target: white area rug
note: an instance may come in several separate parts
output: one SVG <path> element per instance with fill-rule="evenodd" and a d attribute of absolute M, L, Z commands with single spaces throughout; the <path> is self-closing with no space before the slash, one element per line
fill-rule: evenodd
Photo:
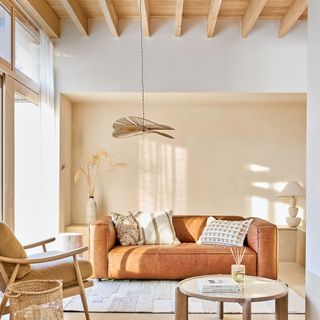
<path fill-rule="evenodd" d="M 89 308 L 90 312 L 154 313 L 174 313 L 175 299 L 175 289 L 177 286 L 178 281 L 154 281 L 130 280 L 105 280 L 107 281 L 97 282 L 94 287 L 89 288 L 86 290 Z M 189 313 L 216 313 L 216 303 L 192 298 L 189 301 Z M 289 287 L 289 314 L 305 314 L 305 304 L 304 299 L 291 289 Z M 269 314 L 274 313 L 275 308 L 274 301 L 253 303 L 252 308 L 252 313 L 265 314 Z M 78 296 L 65 300 L 64 307 L 65 311 L 83 311 L 80 297 Z M 225 303 L 225 313 L 242 313 L 242 309 L 240 305 L 236 303 Z"/>

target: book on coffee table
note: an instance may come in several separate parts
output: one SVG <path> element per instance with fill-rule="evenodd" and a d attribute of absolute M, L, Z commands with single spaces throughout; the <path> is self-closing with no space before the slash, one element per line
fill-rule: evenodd
<path fill-rule="evenodd" d="M 222 277 L 220 278 L 211 278 L 199 279 L 197 284 L 199 289 L 202 293 L 233 293 L 240 292 L 241 290 L 240 286 L 238 285 L 236 281 L 229 277 Z"/>

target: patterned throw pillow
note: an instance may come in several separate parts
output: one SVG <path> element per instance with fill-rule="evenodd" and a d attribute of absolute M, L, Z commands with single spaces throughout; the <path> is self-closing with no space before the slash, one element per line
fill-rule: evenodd
<path fill-rule="evenodd" d="M 232 246 L 243 246 L 244 241 L 250 226 L 252 219 L 239 221 L 217 220 L 209 216 L 205 229 L 197 242 L 199 244 L 217 245 Z"/>
<path fill-rule="evenodd" d="M 139 225 L 140 233 L 140 240 L 142 244 L 161 245 L 165 245 L 176 244 L 180 243 L 176 236 L 172 221 L 173 211 L 163 211 L 154 213 L 146 212 L 142 212 L 140 211 L 135 213 L 134 217 L 138 221 Z"/>
<path fill-rule="evenodd" d="M 119 240 L 121 245 L 136 245 L 140 244 L 139 241 L 139 229 L 138 224 L 131 212 L 127 216 L 116 213 L 112 213 L 112 220 L 115 225 L 115 226 L 117 233 L 117 237 Z"/>

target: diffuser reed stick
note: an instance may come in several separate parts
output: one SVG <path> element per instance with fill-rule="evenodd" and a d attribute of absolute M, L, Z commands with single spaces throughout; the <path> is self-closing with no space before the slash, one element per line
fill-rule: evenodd
<path fill-rule="evenodd" d="M 242 247 L 238 248 L 230 248 L 230 250 L 234 259 L 235 263 L 238 265 L 240 265 L 243 259 L 244 255 L 246 251 L 246 248 Z"/>

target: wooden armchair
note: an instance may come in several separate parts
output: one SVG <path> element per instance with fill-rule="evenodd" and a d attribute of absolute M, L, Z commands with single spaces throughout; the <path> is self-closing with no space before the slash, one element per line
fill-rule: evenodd
<path fill-rule="evenodd" d="M 23 281 L 40 279 L 41 280 L 63 280 L 63 296 L 64 298 L 80 294 L 86 318 L 88 320 L 90 319 L 86 297 L 84 289 L 93 285 L 93 281 L 87 280 L 92 274 L 92 267 L 90 262 L 78 257 L 78 255 L 89 249 L 84 247 L 64 253 L 55 251 L 47 252 L 46 244 L 53 242 L 56 238 L 52 238 L 22 247 L 11 231 L 4 223 L 0 223 L 0 290 L 5 293 L 8 286 L 16 282 Z M 5 314 L 9 312 L 7 305 L 8 298 L 4 294 L 0 306 L 0 319 Z M 27 257 L 24 250 L 33 248 L 42 246 L 43 252 L 39 254 Z"/>

